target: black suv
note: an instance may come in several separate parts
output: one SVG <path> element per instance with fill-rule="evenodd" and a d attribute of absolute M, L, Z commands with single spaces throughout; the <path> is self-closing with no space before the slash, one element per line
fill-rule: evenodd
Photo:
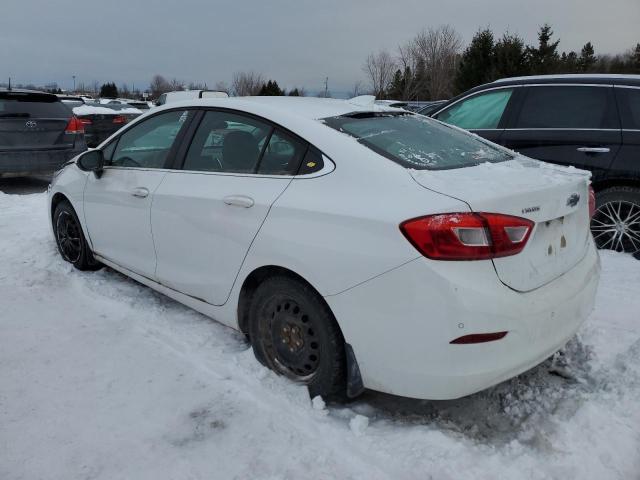
<path fill-rule="evenodd" d="M 592 182 L 596 195 L 597 210 L 592 220 L 592 231 L 598 247 L 629 252 L 640 252 L 640 75 L 553 75 L 510 78 L 479 86 L 452 99 L 431 114 L 434 118 L 469 130 L 490 140 L 533 158 L 563 165 L 572 165 L 592 172 Z"/>
<path fill-rule="evenodd" d="M 37 173 L 50 173 L 56 170 L 69 159 L 86 150 L 83 124 L 74 116 L 72 112 L 56 95 L 35 91 L 12 89 L 0 89 L 0 177 L 8 175 L 16 176 Z"/>

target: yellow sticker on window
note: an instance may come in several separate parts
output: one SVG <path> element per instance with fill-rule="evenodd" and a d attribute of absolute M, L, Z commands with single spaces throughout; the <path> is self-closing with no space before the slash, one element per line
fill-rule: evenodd
<path fill-rule="evenodd" d="M 314 162 L 309 162 L 305 165 L 310 168 L 311 168 L 315 166 L 317 164 Z"/>

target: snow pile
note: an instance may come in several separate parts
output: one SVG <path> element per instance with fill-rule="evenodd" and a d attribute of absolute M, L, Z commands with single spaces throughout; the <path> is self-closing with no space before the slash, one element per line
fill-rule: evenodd
<path fill-rule="evenodd" d="M 122 108 L 117 110 L 108 107 L 104 107 L 88 105 L 83 105 L 73 108 L 73 113 L 78 116 L 91 115 L 112 115 L 133 114 L 140 115 L 144 112 L 136 108 Z"/>
<path fill-rule="evenodd" d="M 243 336 L 110 270 L 79 273 L 59 258 L 48 226 L 45 195 L 0 195 L 0 479 L 183 479 L 190 478 L 251 479 L 288 478 L 447 479 L 632 479 L 640 473 L 640 295 L 640 263 L 625 255 L 604 252 L 602 281 L 595 312 L 564 351 L 535 369 L 487 391 L 460 400 L 431 402 L 404 399 L 368 392 L 359 400 L 344 406 L 326 406 L 321 398 L 310 400 L 305 389 L 271 373 L 257 363 Z"/>

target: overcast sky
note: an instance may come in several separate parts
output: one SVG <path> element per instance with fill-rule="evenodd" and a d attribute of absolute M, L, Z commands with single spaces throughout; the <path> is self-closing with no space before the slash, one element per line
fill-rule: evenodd
<path fill-rule="evenodd" d="M 254 70 L 276 80 L 284 87 L 304 86 L 308 91 L 321 90 L 325 76 L 329 76 L 329 89 L 335 92 L 350 90 L 357 80 L 365 80 L 361 68 L 368 53 L 384 48 L 394 51 L 399 43 L 407 41 L 423 28 L 447 23 L 453 26 L 467 43 L 479 27 L 489 26 L 498 36 L 507 30 L 521 35 L 528 43 L 535 43 L 538 25 L 551 22 L 562 50 L 579 50 L 585 42 L 592 41 L 598 54 L 624 52 L 640 41 L 640 0 L 532 0 L 524 2 L 515 0 L 389 0 L 385 1 L 347 0 L 236 0 L 226 1 L 204 0 L 28 0 L 2 0 L 0 11 L 0 82 L 10 75 L 18 83 L 43 84 L 56 81 L 62 88 L 71 88 L 74 73 L 78 82 L 109 81 L 147 86 L 153 74 L 159 73 L 169 78 L 205 82 L 211 87 L 218 80 L 229 82 L 234 71 Z"/>

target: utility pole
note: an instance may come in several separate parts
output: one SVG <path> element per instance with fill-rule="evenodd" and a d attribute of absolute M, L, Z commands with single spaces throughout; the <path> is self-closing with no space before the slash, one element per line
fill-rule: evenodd
<path fill-rule="evenodd" d="M 326 77 L 325 80 L 325 85 L 324 98 L 327 98 L 328 92 L 328 77 Z"/>
<path fill-rule="evenodd" d="M 75 93 L 76 89 L 75 83 L 76 77 L 76 75 L 72 75 L 73 81 L 73 93 Z"/>

